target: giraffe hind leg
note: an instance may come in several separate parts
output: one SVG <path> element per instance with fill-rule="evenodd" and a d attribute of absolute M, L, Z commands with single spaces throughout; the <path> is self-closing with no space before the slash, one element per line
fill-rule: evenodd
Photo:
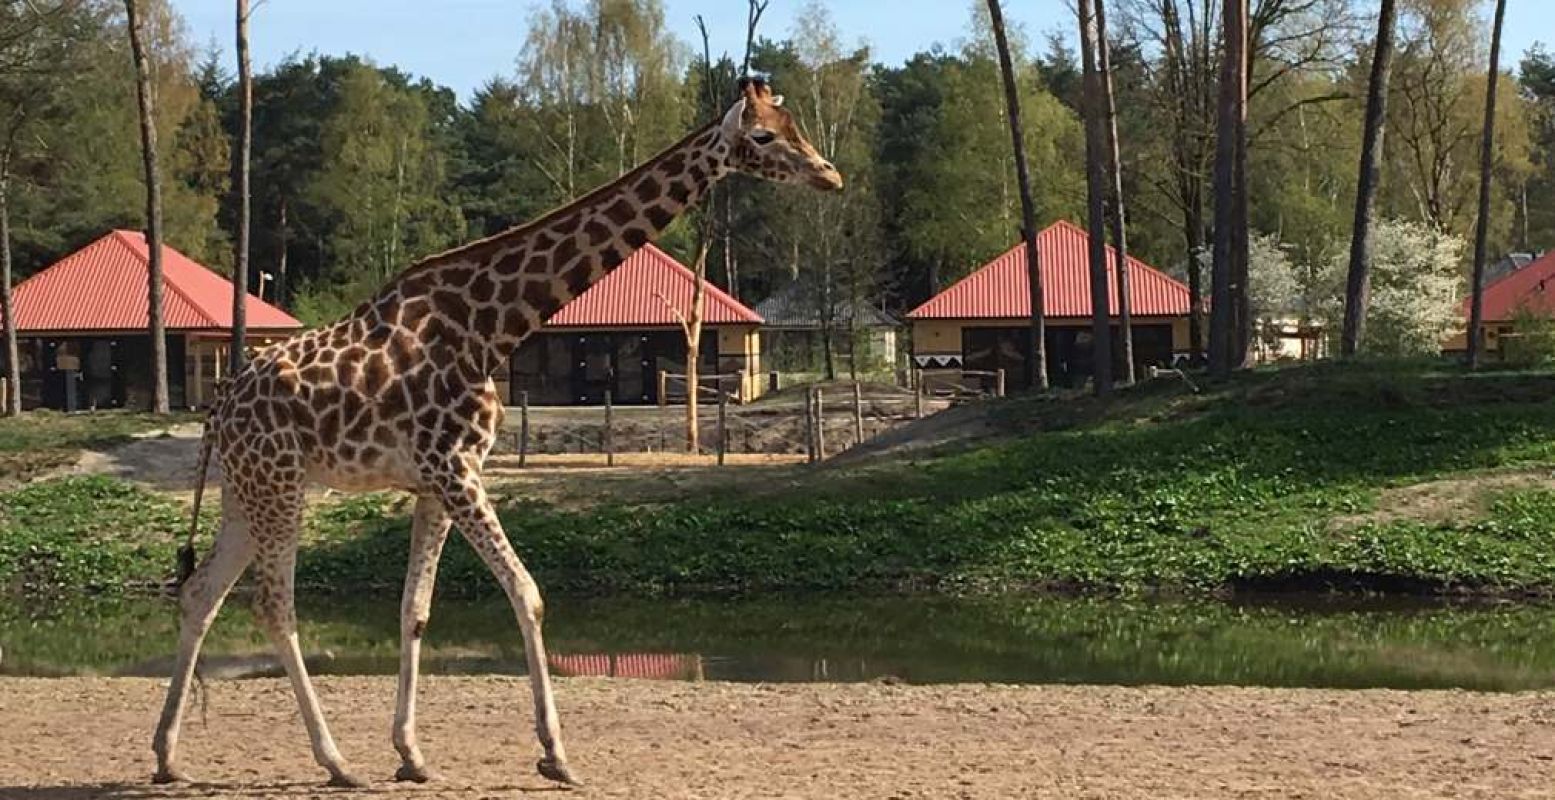
<path fill-rule="evenodd" d="M 237 503 L 224 493 L 221 527 L 211 551 L 180 589 L 180 633 L 179 648 L 164 707 L 153 741 L 153 749 L 157 757 L 157 769 L 152 781 L 161 784 L 183 781 L 186 777 L 178 765 L 177 748 L 182 721 L 187 706 L 188 692 L 203 640 L 231 588 L 253 558 L 253 548 L 246 522 Z"/>
<path fill-rule="evenodd" d="M 336 746 L 324 718 L 322 708 L 303 661 L 298 635 L 294 599 L 294 576 L 301 517 L 302 491 L 299 485 L 295 491 L 267 499 L 261 504 L 244 504 L 251 517 L 256 545 L 254 610 L 256 618 L 265 629 L 291 682 L 317 763 L 330 773 L 330 786 L 364 788 L 367 784 L 352 773 Z"/>

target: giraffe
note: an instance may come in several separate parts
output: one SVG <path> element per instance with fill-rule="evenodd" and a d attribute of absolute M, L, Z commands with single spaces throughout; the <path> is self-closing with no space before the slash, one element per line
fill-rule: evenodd
<path fill-rule="evenodd" d="M 229 382 L 209 413 L 200 466 L 214 453 L 225 475 L 220 528 L 212 549 L 179 588 L 180 630 L 177 658 L 152 747 L 157 757 L 156 784 L 185 780 L 176 748 L 200 646 L 226 595 L 244 570 L 253 568 L 255 615 L 276 650 L 293 687 L 316 760 L 328 772 L 330 785 L 364 787 L 338 751 L 300 655 L 292 594 L 305 485 L 316 482 L 343 491 L 404 490 L 415 494 L 409 561 L 401 603 L 401 658 L 392 740 L 402 762 L 394 778 L 423 783 L 432 777 L 415 735 L 419 650 L 429 615 L 439 556 L 451 526 L 456 526 L 498 580 L 510 601 L 524 641 L 537 736 L 543 752 L 535 767 L 547 780 L 578 784 L 565 756 L 541 632 L 543 605 L 539 589 L 508 541 L 480 476 L 504 412 L 490 376 L 529 333 L 662 231 L 731 171 L 832 192 L 842 188 L 841 174 L 813 148 L 764 81 L 747 77 L 728 112 L 618 179 L 530 223 L 423 260 L 407 269 L 344 319 L 265 349 Z"/>

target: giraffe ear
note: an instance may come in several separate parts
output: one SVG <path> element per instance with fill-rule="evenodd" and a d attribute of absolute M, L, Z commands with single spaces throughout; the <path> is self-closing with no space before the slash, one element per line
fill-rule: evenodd
<path fill-rule="evenodd" d="M 739 133 L 743 128 L 744 116 L 747 105 L 747 98 L 741 97 L 728 111 L 722 121 L 721 126 L 724 132 L 731 135 Z"/>
<path fill-rule="evenodd" d="M 773 95 L 770 102 L 773 107 L 782 107 L 784 100 L 784 96 L 780 94 L 776 95 Z"/>

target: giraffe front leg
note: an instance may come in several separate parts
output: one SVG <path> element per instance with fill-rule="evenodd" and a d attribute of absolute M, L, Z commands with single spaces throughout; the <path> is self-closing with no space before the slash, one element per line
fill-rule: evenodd
<path fill-rule="evenodd" d="M 210 553 L 180 590 L 180 634 L 179 649 L 164 706 L 153 741 L 153 749 L 157 758 L 157 769 L 153 777 L 153 783 L 164 784 L 185 781 L 186 776 L 178 765 L 177 752 L 182 720 L 187 705 L 189 685 L 193 677 L 201 644 L 230 589 L 252 559 L 253 552 L 246 525 L 235 502 L 224 500 L 221 529 Z"/>
<path fill-rule="evenodd" d="M 450 526 L 450 521 L 439 499 L 422 495 L 417 502 L 414 514 L 410 559 L 405 582 L 401 613 L 401 663 L 392 741 L 403 762 L 394 776 L 396 780 L 423 783 L 432 779 L 415 736 L 416 700 L 421 639 L 427 625 L 440 555 Z"/>
<path fill-rule="evenodd" d="M 444 492 L 445 507 L 463 534 L 495 576 L 508 596 L 517 618 L 525 644 L 526 658 L 534 706 L 536 733 L 545 755 L 536 765 L 539 773 L 548 779 L 575 786 L 582 786 L 567 764 L 541 630 L 543 604 L 538 587 L 512 548 L 479 479 L 463 475 Z"/>

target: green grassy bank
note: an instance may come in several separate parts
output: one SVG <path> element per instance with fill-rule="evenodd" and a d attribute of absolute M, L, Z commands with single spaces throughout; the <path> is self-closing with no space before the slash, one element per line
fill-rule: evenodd
<path fill-rule="evenodd" d="M 1179 383 L 1153 382 L 1108 400 L 1019 398 L 964 413 L 987 414 L 977 444 L 950 445 L 931 455 L 883 456 L 854 465 L 776 471 L 771 481 L 700 485 L 694 495 L 645 503 L 619 496 L 584 509 L 554 507 L 517 498 L 504 501 L 503 520 L 519 551 L 547 589 L 596 592 L 1048 587 L 1107 590 L 1159 588 L 1189 591 L 1285 588 L 1543 595 L 1555 591 L 1555 490 L 1546 470 L 1555 460 L 1555 374 L 1517 373 L 1463 374 L 1436 366 L 1361 364 L 1256 372 L 1192 395 Z M 168 573 L 181 510 L 174 501 L 106 479 L 69 479 L 33 484 L 0 497 L 0 586 L 35 588 L 89 584 L 110 589 Z M 394 498 L 370 496 L 327 505 L 313 513 L 298 582 L 341 589 L 397 588 L 405 559 L 409 508 Z M 455 543 L 444 558 L 442 591 L 489 592 L 494 585 L 468 548 Z"/>

